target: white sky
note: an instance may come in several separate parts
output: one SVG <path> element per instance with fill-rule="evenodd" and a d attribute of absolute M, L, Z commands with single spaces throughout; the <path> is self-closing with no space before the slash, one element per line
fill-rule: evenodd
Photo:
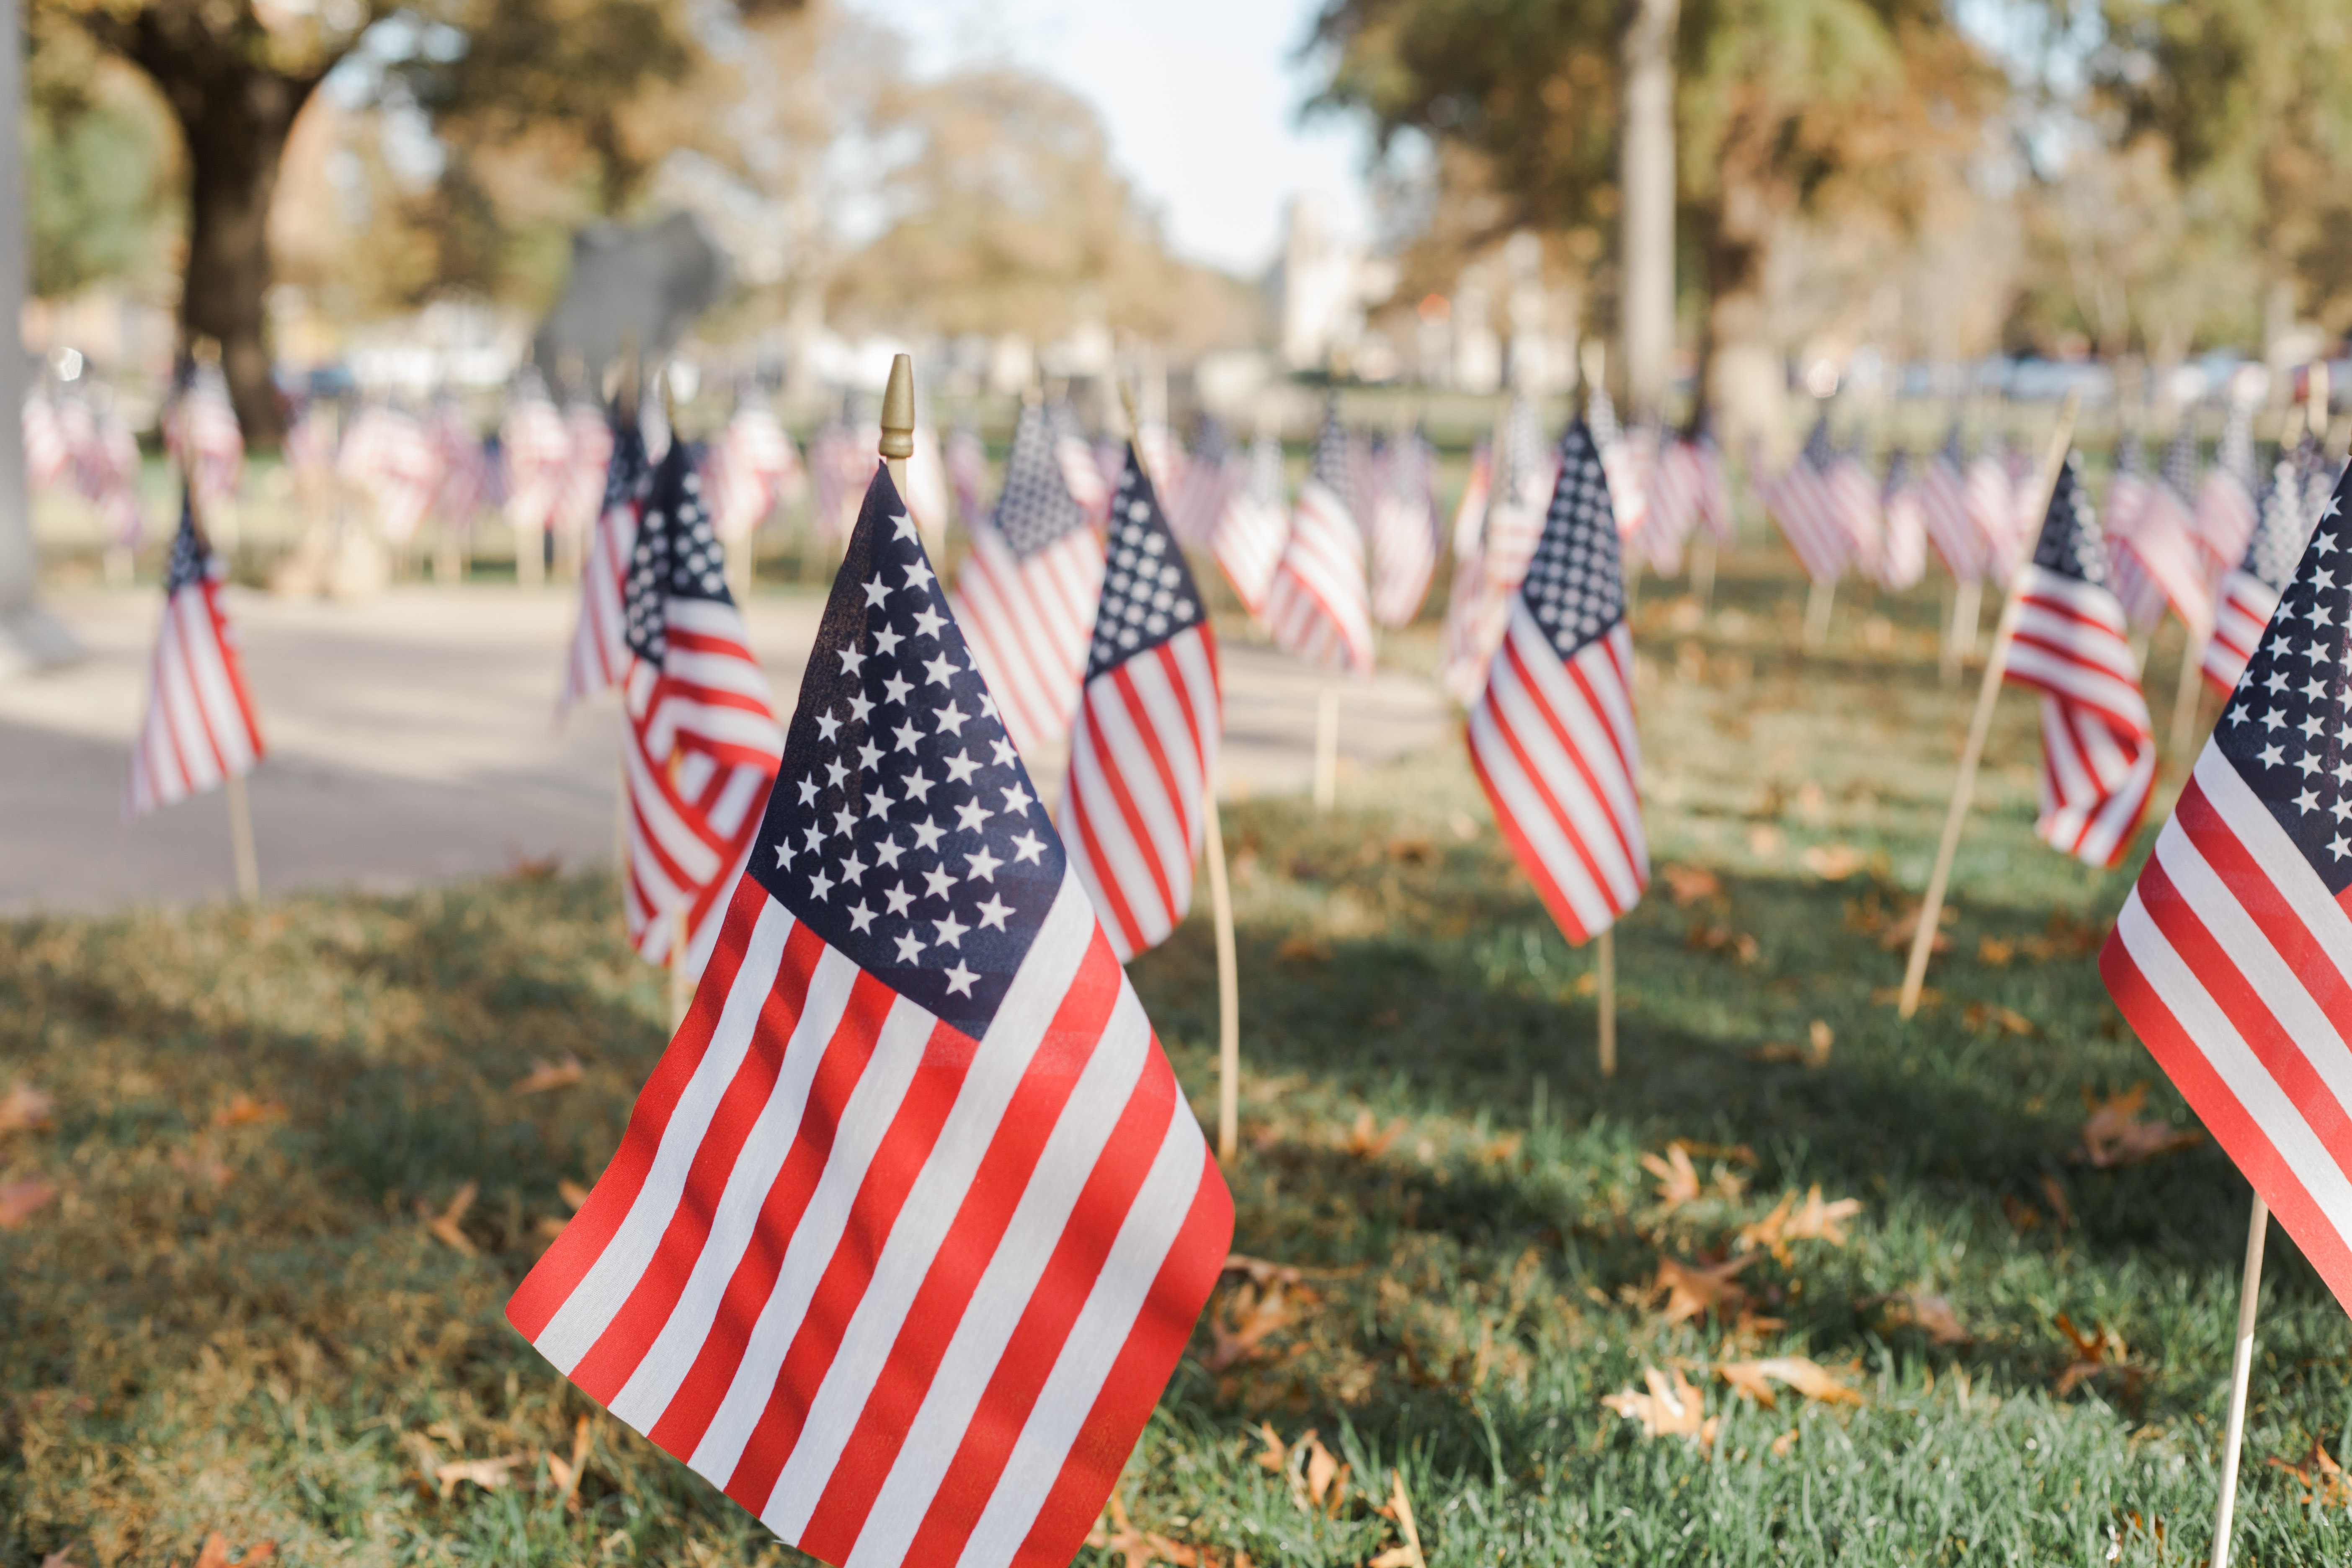
<path fill-rule="evenodd" d="M 856 6 L 914 41 L 916 68 L 929 75 L 971 61 L 1009 60 L 1067 85 L 1094 103 L 1108 125 L 1114 158 L 1163 219 L 1173 247 L 1188 257 L 1254 276 L 1274 258 L 1283 202 L 1293 193 L 1320 192 L 1331 197 L 1341 226 L 1360 236 L 1368 226 L 1362 168 L 1367 138 L 1350 119 L 1326 116 L 1302 127 L 1297 110 L 1315 84 L 1293 61 L 1318 7 L 1314 0 L 1189 0 L 1178 5 L 1133 0 L 852 0 Z"/>

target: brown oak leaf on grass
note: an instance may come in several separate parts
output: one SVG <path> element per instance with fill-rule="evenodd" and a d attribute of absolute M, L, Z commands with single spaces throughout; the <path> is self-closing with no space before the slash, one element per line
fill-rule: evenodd
<path fill-rule="evenodd" d="M 1693 923 L 1686 933 L 1685 945 L 1693 951 L 1729 956 L 1735 963 L 1744 965 L 1754 964 L 1760 956 L 1760 946 L 1753 936 L 1721 924 L 1701 921 Z"/>
<path fill-rule="evenodd" d="M 1349 1152 L 1361 1159 L 1374 1159 L 1385 1153 L 1407 1130 L 1407 1124 L 1402 1118 L 1392 1120 L 1386 1128 L 1376 1129 L 1372 1113 L 1368 1108 L 1360 1111 L 1349 1130 L 1346 1144 Z"/>
<path fill-rule="evenodd" d="M 1661 868 L 1661 877 L 1666 885 L 1673 902 L 1678 907 L 1686 907 L 1696 902 L 1718 896 L 1722 890 L 1719 879 L 1713 871 L 1704 868 L 1681 864 L 1667 864 Z"/>
<path fill-rule="evenodd" d="M 0 1184 L 0 1229 L 12 1229 L 23 1225 L 31 1215 L 55 1199 L 58 1190 L 51 1184 L 38 1177 L 12 1183 Z"/>
<path fill-rule="evenodd" d="M 55 1103 L 50 1097 L 27 1083 L 18 1082 L 0 1096 L 0 1134 L 17 1131 L 45 1130 L 54 1126 Z"/>
<path fill-rule="evenodd" d="M 2054 1324 L 2070 1343 L 2071 1359 L 2055 1379 L 2054 1391 L 2062 1398 L 2094 1377 L 2115 1369 L 2125 1373 L 2125 1391 L 2126 1398 L 2135 1397 L 2145 1374 L 2143 1368 L 2131 1364 L 2129 1349 L 2117 1331 L 2103 1324 L 2088 1331 L 2077 1328 L 2067 1315 L 2062 1313 L 2054 1319 Z"/>
<path fill-rule="evenodd" d="M 1690 1155 L 1693 1146 L 1676 1139 L 1669 1142 L 1663 1156 L 1647 1153 L 1641 1155 L 1639 1163 L 1659 1180 L 1656 1191 L 1660 1215 L 1671 1213 L 1707 1194 Z M 1717 1196 L 1735 1200 L 1743 1194 L 1748 1183 L 1718 1162 L 1711 1184 Z"/>
<path fill-rule="evenodd" d="M 2035 1026 L 2022 1015 L 2006 1006 L 1981 1002 L 1972 1002 L 1964 1009 L 1963 1021 L 1970 1029 L 1990 1029 L 2021 1037 L 2029 1037 L 2036 1033 Z"/>
<path fill-rule="evenodd" d="M 1704 1416 L 1703 1396 L 1687 1381 L 1678 1367 L 1669 1375 L 1652 1366 L 1644 1369 L 1645 1394 L 1630 1387 L 1601 1399 L 1601 1404 L 1625 1419 L 1640 1421 L 1644 1437 L 1680 1436 L 1704 1449 L 1714 1446 L 1719 1419 Z"/>
<path fill-rule="evenodd" d="M 478 1251 L 460 1227 L 460 1223 L 478 1195 L 478 1183 L 469 1179 L 454 1196 L 446 1208 L 437 1215 L 420 1198 L 415 1206 L 432 1235 L 465 1257 L 474 1257 Z"/>
<path fill-rule="evenodd" d="M 546 1458 L 550 1477 L 556 1483 L 559 1497 L 568 1510 L 576 1510 L 580 1505 L 576 1490 L 584 1473 L 584 1464 L 593 1442 L 590 1420 L 583 1415 L 576 1421 L 571 1454 L 568 1461 L 549 1451 Z"/>
<path fill-rule="evenodd" d="M 2352 1477 L 2348 1477 L 2315 1437 L 2299 1464 L 2275 1456 L 2267 1458 L 2267 1466 L 2284 1470 L 2305 1488 L 2304 1501 L 2305 1508 L 2352 1505 Z"/>
<path fill-rule="evenodd" d="M 2200 1130 L 2174 1128 L 2167 1123 L 2143 1121 L 2137 1115 L 2147 1097 L 2147 1086 L 2144 1083 L 2103 1100 L 2095 1100 L 2087 1087 L 2082 1094 L 2089 1112 L 2074 1158 L 2101 1170 L 2128 1165 L 2202 1142 L 2204 1135 Z"/>
<path fill-rule="evenodd" d="M 498 1490 L 511 1482 L 513 1470 L 527 1462 L 529 1455 L 517 1454 L 502 1457 L 453 1461 L 436 1466 L 433 1472 L 443 1500 L 451 1497 L 459 1482 L 469 1482 L 486 1490 Z"/>
<path fill-rule="evenodd" d="M 1811 1187 L 1801 1207 L 1794 1192 L 1789 1192 L 1765 1218 L 1740 1229 L 1734 1248 L 1743 1254 L 1763 1247 L 1784 1268 L 1791 1262 L 1789 1243 L 1798 1240 L 1821 1240 L 1842 1248 L 1847 1240 L 1843 1223 L 1862 1212 L 1860 1200 L 1848 1198 L 1824 1203 L 1818 1184 Z"/>
<path fill-rule="evenodd" d="M 1262 1279 L 1252 1274 L 1235 1287 L 1221 1310 L 1213 1310 L 1208 1318 L 1213 1343 L 1202 1364 L 1211 1373 L 1221 1373 L 1254 1355 L 1264 1339 L 1296 1323 L 1302 1307 L 1314 1304 L 1318 1299 L 1313 1292 L 1298 1283 L 1296 1270 L 1276 1269 Z"/>
<path fill-rule="evenodd" d="M 1816 1068 L 1827 1067 L 1835 1035 L 1825 1021 L 1816 1018 L 1809 1025 L 1807 1044 L 1801 1047 L 1783 1042 L 1769 1042 L 1749 1053 L 1752 1059 L 1763 1062 L 1794 1062 Z"/>
<path fill-rule="evenodd" d="M 520 1095 L 534 1094 L 582 1082 L 585 1068 L 575 1054 L 567 1051 L 558 1063 L 534 1058 L 531 1071 L 514 1084 L 511 1092 Z"/>
<path fill-rule="evenodd" d="M 1746 1304 L 1747 1293 L 1735 1276 L 1756 1260 L 1750 1257 L 1712 1265 L 1689 1264 L 1662 1256 L 1650 1293 L 1653 1299 L 1662 1293 L 1666 1297 L 1662 1317 L 1664 1323 L 1674 1324 L 1711 1313 L 1720 1321 L 1735 1317 Z"/>
<path fill-rule="evenodd" d="M 1973 1337 L 1965 1328 L 1948 1297 L 1929 1292 L 1923 1288 L 1897 1293 L 1886 1299 L 1886 1317 L 1889 1327 L 1915 1326 L 1926 1332 L 1931 1342 L 1943 1345 L 1958 1345 L 1971 1342 Z"/>
<path fill-rule="evenodd" d="M 1160 1533 L 1138 1530 L 1131 1522 L 1120 1493 L 1115 1489 L 1105 1512 L 1085 1539 L 1087 1544 L 1115 1552 L 1123 1558 L 1128 1568 L 1147 1568 L 1155 1563 L 1168 1563 L 1172 1568 L 1225 1568 L 1225 1563 L 1213 1548 L 1181 1543 Z M 1252 1568 L 1246 1551 L 1236 1549 L 1231 1560 L 1231 1568 Z"/>
<path fill-rule="evenodd" d="M 215 1531 L 208 1533 L 194 1561 L 194 1568 L 229 1568 L 230 1561 L 228 1541 L 221 1531 Z M 239 1561 L 240 1568 L 255 1568 L 274 1559 L 277 1548 L 274 1541 L 265 1541 L 247 1549 Z"/>
<path fill-rule="evenodd" d="M 1399 1469 L 1391 1469 L 1391 1495 L 1388 1503 L 1376 1507 L 1372 1511 L 1395 1524 L 1403 1539 L 1400 1543 L 1385 1550 L 1369 1561 L 1366 1568 L 1427 1568 L 1412 1506 Z"/>
<path fill-rule="evenodd" d="M 1816 876 L 1826 881 L 1843 881 L 1867 865 L 1868 856 L 1864 852 L 1849 844 L 1808 847 L 1800 856 L 1801 864 Z"/>
<path fill-rule="evenodd" d="M 1739 1394 L 1772 1408 L 1777 1403 L 1772 1383 L 1780 1383 L 1811 1401 L 1832 1404 L 1862 1404 L 1862 1396 L 1835 1373 L 1803 1356 L 1787 1356 L 1720 1363 L 1716 1370 Z"/>

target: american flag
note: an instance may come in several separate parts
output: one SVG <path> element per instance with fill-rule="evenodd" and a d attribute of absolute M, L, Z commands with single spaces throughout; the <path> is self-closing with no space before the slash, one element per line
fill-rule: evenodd
<path fill-rule="evenodd" d="M 2205 645 L 2201 668 L 2206 682 L 2225 697 L 2234 691 L 2276 608 L 2281 593 L 2290 580 L 2310 529 L 2300 465 L 2293 454 L 2282 452 L 2262 501 L 2261 518 L 2243 561 L 2226 576 L 2220 588 L 2213 632 Z"/>
<path fill-rule="evenodd" d="M 571 441 L 563 417 L 548 396 L 536 373 L 527 368 L 515 379 L 501 431 L 501 453 L 505 469 L 506 511 L 512 527 L 524 533 L 543 533 L 553 525 L 563 498 Z"/>
<path fill-rule="evenodd" d="M 1727 548 L 1736 542 L 1737 520 L 1732 502 L 1728 473 L 1720 446 L 1714 437 L 1708 419 L 1703 416 L 1696 434 L 1687 444 L 1696 456 L 1699 482 L 1698 522 L 1717 545 Z"/>
<path fill-rule="evenodd" d="M 1491 496 L 1493 449 L 1491 441 L 1482 437 L 1472 447 L 1464 489 L 1456 507 L 1450 532 L 1454 558 L 1458 562 L 1475 559 L 1481 553 L 1481 541 Z"/>
<path fill-rule="evenodd" d="M 2105 529 L 2109 551 L 2111 584 L 2131 626 L 2152 626 L 2169 604 L 2194 640 L 2209 636 L 2214 621 L 2213 597 L 2206 565 L 2183 493 L 2168 477 L 2151 483 L 2141 473 L 2137 441 L 2127 434 L 2118 447 L 2116 479 L 2109 494 Z"/>
<path fill-rule="evenodd" d="M 1789 468 L 1764 487 L 1767 504 L 1810 578 L 1818 583 L 1835 583 L 1845 572 L 1855 554 L 1855 534 L 1848 521 L 1843 486 L 1832 482 L 1832 471 L 1842 460 L 1830 438 L 1827 416 L 1819 418 L 1805 446 Z"/>
<path fill-rule="evenodd" d="M 1113 952 L 1122 962 L 1166 939 L 1188 910 L 1202 837 L 1203 793 L 1213 779 L 1221 740 L 1222 712 L 1216 649 L 1196 587 L 1147 476 L 1132 458 L 1110 510 L 1109 557 L 1078 710 L 1072 730 L 1068 781 L 1059 806 L 1059 826 L 1074 873 L 1089 892 Z"/>
<path fill-rule="evenodd" d="M 989 474 L 985 446 L 976 428 L 969 421 L 960 422 L 950 433 L 944 446 L 943 459 L 956 502 L 959 521 L 967 530 L 982 516 L 982 496 Z"/>
<path fill-rule="evenodd" d="M 1670 576 L 1681 572 L 1684 548 L 1699 521 L 1705 484 L 1705 455 L 1698 442 L 1671 432 L 1663 437 L 1649 493 L 1649 516 L 1642 531 L 1633 542 L 1652 568 L 1662 575 Z"/>
<path fill-rule="evenodd" d="M 320 482 L 333 471 L 337 454 L 337 439 L 333 422 L 319 399 L 310 398 L 296 405 L 282 440 L 285 463 L 294 473 L 298 481 Z"/>
<path fill-rule="evenodd" d="M 1088 525 L 1087 514 L 1071 495 L 1056 453 L 1055 416 L 1034 403 L 1022 409 L 1008 456 L 1005 483 L 992 518 L 971 531 L 971 552 L 959 570 L 952 604 L 1013 742 L 1026 754 L 1059 741 L 1067 733 L 1087 663 L 1095 610 L 1104 578 L 1104 544 Z"/>
<path fill-rule="evenodd" d="M 2102 976 L 2126 1020 L 2343 1305 L 2352 1304 L 2352 1091 L 2344 1080 L 2345 1037 L 2352 1016 L 2352 922 L 2343 901 L 2352 883 L 2352 792 L 2347 792 L 2347 626 L 2352 626 L 2352 576 L 2334 559 L 2346 546 L 2341 489 L 2331 500 L 2260 646 L 2193 771 L 2101 955 Z"/>
<path fill-rule="evenodd" d="M 1171 527 L 1191 478 L 1192 460 L 1181 437 L 1165 421 L 1146 416 L 1135 433 L 1134 450 L 1160 491 L 1160 504 Z M 1123 482 L 1127 469 L 1122 466 L 1118 482 Z"/>
<path fill-rule="evenodd" d="M 1837 516 L 1853 542 L 1853 560 L 1862 570 L 1875 574 L 1880 569 L 1879 559 L 1882 544 L 1881 487 L 1871 477 L 1863 457 L 1864 440 L 1860 434 L 1838 452 L 1828 471 L 1828 489 Z"/>
<path fill-rule="evenodd" d="M 242 472 L 246 447 L 223 372 L 217 363 L 206 362 L 191 364 L 163 428 L 167 449 L 194 485 L 196 505 L 208 512 L 234 499 Z"/>
<path fill-rule="evenodd" d="M 1278 438 L 1271 431 L 1260 430 L 1250 450 L 1245 480 L 1234 488 L 1213 536 L 1211 550 L 1232 587 L 1253 616 L 1264 616 L 1272 583 L 1289 535 L 1283 450 Z"/>
<path fill-rule="evenodd" d="M 1053 438 L 1053 455 L 1069 498 L 1084 511 L 1089 526 L 1099 529 L 1105 525 L 1113 481 L 1105 476 L 1104 464 L 1094 445 L 1087 440 L 1076 414 L 1067 402 L 1058 399 L 1046 405 L 1045 416 Z"/>
<path fill-rule="evenodd" d="M 2025 541 L 2018 521 L 2019 489 L 2010 475 L 2006 443 L 1997 435 L 1987 442 L 1967 468 L 1965 490 L 1969 512 L 1985 546 L 1988 574 L 2004 584 L 2013 578 L 2021 562 Z"/>
<path fill-rule="evenodd" d="M 1875 563 L 1874 578 L 1881 587 L 1899 592 L 1916 584 L 1926 574 L 1927 546 L 1921 485 L 1912 479 L 1910 456 L 1898 447 L 1891 453 L 1879 506 L 1885 524 Z"/>
<path fill-rule="evenodd" d="M 452 397 L 437 400 L 432 426 L 432 438 L 441 464 L 441 482 L 432 508 L 446 527 L 462 534 L 469 532 L 476 515 L 488 498 L 491 464 L 483 442 L 461 405 Z"/>
<path fill-rule="evenodd" d="M 1639 746 L 1633 710 L 1633 655 L 1625 620 L 1620 548 L 1603 465 L 1588 426 L 1580 420 L 1570 427 L 1561 446 L 1563 466 L 1541 542 L 1525 583 L 1511 597 L 1507 631 L 1466 729 L 1471 760 L 1510 847 L 1566 936 L 1579 943 L 1608 929 L 1637 901 L 1650 873 L 1638 795 Z"/>
<path fill-rule="evenodd" d="M 1380 625 L 1392 628 L 1406 626 L 1414 619 L 1425 596 L 1437 558 L 1439 525 L 1433 487 L 1434 453 L 1423 432 L 1416 428 L 1400 436 L 1388 452 L 1382 485 L 1373 502 L 1370 545 L 1372 574 L 1371 611 Z"/>
<path fill-rule="evenodd" d="M 876 459 L 874 442 L 859 442 L 857 431 L 845 416 L 824 424 L 812 437 L 809 448 L 813 504 L 812 524 L 817 538 L 830 546 L 845 541 L 854 523 L 863 488 L 870 479 Z"/>
<path fill-rule="evenodd" d="M 27 394 L 21 415 L 21 432 L 26 453 L 27 486 L 35 489 L 47 489 L 66 476 L 71 455 L 55 403 L 37 386 Z"/>
<path fill-rule="evenodd" d="M 1621 542 L 1634 540 L 1647 525 L 1648 490 L 1643 465 L 1637 445 L 1638 434 L 1626 431 L 1616 416 L 1612 400 L 1603 386 L 1596 384 L 1590 388 L 1585 418 L 1600 455 L 1608 481 Z"/>
<path fill-rule="evenodd" d="M 1295 501 L 1290 534 L 1266 595 L 1265 618 L 1276 645 L 1313 665 L 1370 676 L 1373 653 L 1363 537 L 1356 519 L 1356 499 L 1350 493 L 1350 437 L 1339 421 L 1336 397 L 1328 405 L 1310 471 Z"/>
<path fill-rule="evenodd" d="M 627 676 L 632 655 L 627 637 L 624 592 L 635 559 L 637 530 L 654 476 L 641 428 L 633 421 L 624 421 L 614 432 L 604 494 L 582 573 L 579 611 L 557 709 L 559 720 L 577 702 L 621 684 Z"/>
<path fill-rule="evenodd" d="M 376 404 L 364 410 L 349 431 L 338 455 L 337 466 L 342 479 L 371 499 L 381 532 L 393 544 L 408 542 L 430 509 L 442 479 L 441 459 L 433 436 L 413 416 L 391 405 Z"/>
<path fill-rule="evenodd" d="M 164 609 L 152 656 L 149 700 L 140 734 L 132 752 L 124 816 L 131 820 L 222 784 L 226 775 L 244 775 L 262 757 L 264 747 L 220 595 L 223 567 L 196 525 L 193 502 L 184 492 L 184 506 L 166 574 Z"/>
<path fill-rule="evenodd" d="M 733 542 L 750 538 L 772 511 L 800 469 L 799 454 L 772 409 L 756 395 L 742 396 L 714 447 L 713 517 L 720 538 Z"/>
<path fill-rule="evenodd" d="M 1955 421 L 1943 447 L 1927 466 L 1918 484 L 1922 521 L 1935 549 L 1956 581 L 1980 580 L 1990 564 L 1990 549 L 1970 514 L 1966 489 L 1966 464 L 1959 425 Z"/>
<path fill-rule="evenodd" d="M 136 489 L 142 464 L 135 437 L 101 388 L 98 403 L 79 396 L 67 399 L 59 410 L 75 490 L 96 510 L 106 536 L 115 544 L 126 548 L 136 544 L 144 532 L 144 513 Z"/>
<path fill-rule="evenodd" d="M 2230 406 L 2213 468 L 2206 473 L 2195 499 L 2195 530 L 2205 557 L 2209 580 L 2215 579 L 2242 560 L 2257 526 L 2256 463 L 2252 437 L 2252 405 L 2238 401 Z"/>
<path fill-rule="evenodd" d="M 2048 843 L 2095 867 L 2119 863 L 2146 809 L 2154 781 L 2156 756 L 2150 721 L 2120 605 L 2109 586 L 2105 552 L 2077 456 L 2070 452 L 2057 479 L 2037 544 L 2019 593 L 2014 632 L 2004 679 L 2040 691 L 2043 750 L 2038 834 Z"/>
<path fill-rule="evenodd" d="M 1192 549 L 1212 549 L 1227 506 L 1248 476 L 1248 456 L 1234 450 L 1223 426 L 1215 420 L 1203 417 L 1196 432 L 1194 448 L 1187 462 L 1183 489 L 1164 501 L 1168 521 L 1179 542 Z"/>
<path fill-rule="evenodd" d="M 628 872 L 624 917 L 632 944 L 650 962 L 668 961 L 682 912 L 688 971 L 699 972 L 714 947 L 733 889 L 748 858 L 784 737 L 773 716 L 768 688 L 724 579 L 722 555 L 685 441 L 673 440 L 655 468 L 639 520 L 622 598 L 625 640 L 633 658 L 625 687 L 625 725 L 623 755 L 628 812 Z"/>
<path fill-rule="evenodd" d="M 592 531 L 601 510 L 612 454 L 613 421 L 606 409 L 583 395 L 572 398 L 562 413 L 568 444 L 556 524 L 568 534 L 584 536 Z"/>
<path fill-rule="evenodd" d="M 1544 437 L 1539 411 L 1533 398 L 1523 393 L 1514 398 L 1507 416 L 1503 449 L 1492 502 L 1486 510 L 1481 544 L 1487 577 L 1495 586 L 1496 602 L 1517 589 L 1525 575 L 1546 527 L 1547 510 L 1554 493 L 1559 468 L 1559 452 Z"/>
<path fill-rule="evenodd" d="M 976 1567 L 1069 1562 L 1102 1508 L 1183 1348 L 1228 1253 L 1232 1203 L 1194 1117 L 1003 728 L 893 487 L 876 476 L 824 612 L 750 873 L 740 879 L 688 1015 L 638 1100 L 618 1151 L 577 1215 L 508 1303 L 509 1321 L 569 1379 L 802 1550 L 828 1562 Z"/>

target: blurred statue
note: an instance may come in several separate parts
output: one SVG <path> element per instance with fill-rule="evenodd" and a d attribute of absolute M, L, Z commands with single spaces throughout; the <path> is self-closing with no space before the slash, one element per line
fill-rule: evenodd
<path fill-rule="evenodd" d="M 575 354 L 588 367 L 603 367 L 631 343 L 656 359 L 677 345 L 695 319 L 717 301 L 727 285 L 727 260 L 691 216 L 680 213 L 637 230 L 603 223 L 580 231 L 574 237 L 572 272 L 563 295 L 543 321 L 534 344 L 534 360 L 551 374 L 563 357 Z"/>

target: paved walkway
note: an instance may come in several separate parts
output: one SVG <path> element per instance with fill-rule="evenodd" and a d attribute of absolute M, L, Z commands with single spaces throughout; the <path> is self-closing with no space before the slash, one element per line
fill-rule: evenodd
<path fill-rule="evenodd" d="M 618 710 L 608 696 L 556 727 L 551 711 L 572 614 L 570 594 L 471 586 L 453 591 L 408 585 L 359 605 L 280 600 L 244 593 L 231 605 L 270 754 L 249 782 L 264 890 L 349 887 L 390 891 L 553 855 L 571 866 L 612 862 Z M 53 596 L 49 606 L 71 626 L 89 657 L 63 671 L 0 679 L 0 914 L 198 901 L 226 895 L 234 884 L 225 803 L 215 792 L 124 826 L 120 817 L 129 743 L 141 719 L 157 601 L 153 593 L 80 591 Z M 1229 643 L 1224 650 L 1228 734 L 1222 785 L 1225 796 L 1304 792 L 1309 782 L 1318 677 L 1270 648 Z M 1343 695 L 1342 772 L 1444 741 L 1452 727 L 1444 700 L 1425 681 L 1390 672 Z M 822 605 L 815 594 L 761 593 L 746 611 L 754 647 L 784 705 L 793 701 Z M 1063 758 L 1034 758 L 1040 790 L 1058 789 Z"/>

